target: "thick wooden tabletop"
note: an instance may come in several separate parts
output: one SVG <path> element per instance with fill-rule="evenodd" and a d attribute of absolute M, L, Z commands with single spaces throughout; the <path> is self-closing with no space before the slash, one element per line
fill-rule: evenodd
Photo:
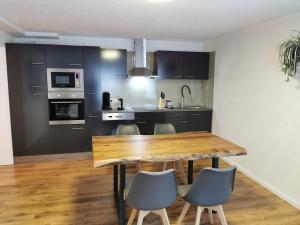
<path fill-rule="evenodd" d="M 93 150 L 94 166 L 98 167 L 111 164 L 126 163 L 149 162 L 161 162 L 179 160 L 191 160 L 204 159 L 216 157 L 216 158 L 228 156 L 244 155 L 248 154 L 244 148 L 216 136 L 208 132 L 187 132 L 182 133 L 163 135 L 142 135 L 120 136 L 93 136 Z"/>

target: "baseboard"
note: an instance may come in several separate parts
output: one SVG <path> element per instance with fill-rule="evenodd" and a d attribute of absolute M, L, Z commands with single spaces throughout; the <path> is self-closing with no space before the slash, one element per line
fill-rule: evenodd
<path fill-rule="evenodd" d="M 300 203 L 296 201 L 288 196 L 279 191 L 275 188 L 273 187 L 269 184 L 263 181 L 256 176 L 252 173 L 245 169 L 240 165 L 227 158 L 222 158 L 222 160 L 231 165 L 234 165 L 238 167 L 238 170 L 256 182 L 268 190 L 282 199 L 290 204 L 296 208 L 300 210 Z"/>

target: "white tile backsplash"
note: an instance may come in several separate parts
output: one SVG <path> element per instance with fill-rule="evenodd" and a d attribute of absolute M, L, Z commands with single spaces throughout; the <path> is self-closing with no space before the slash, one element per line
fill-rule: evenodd
<path fill-rule="evenodd" d="M 116 98 L 122 97 L 124 100 L 124 106 L 158 106 L 158 103 L 161 91 L 166 94 L 166 99 L 172 100 L 174 106 L 178 106 L 178 103 L 181 98 L 181 86 L 185 84 L 189 86 L 192 92 L 193 100 L 192 104 L 199 105 L 206 105 L 205 101 L 206 97 L 201 90 L 205 81 L 197 80 L 162 80 L 152 79 L 144 77 L 130 77 L 124 80 L 118 79 L 102 79 L 102 90 L 110 92 L 111 98 L 118 97 Z M 186 98 L 186 103 L 189 103 L 189 97 Z M 188 95 L 187 90 L 185 90 L 186 97 Z"/>

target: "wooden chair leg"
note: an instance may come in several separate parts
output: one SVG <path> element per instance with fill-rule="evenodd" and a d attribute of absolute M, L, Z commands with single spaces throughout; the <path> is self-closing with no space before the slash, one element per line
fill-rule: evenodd
<path fill-rule="evenodd" d="M 218 213 L 219 217 L 221 221 L 221 224 L 223 225 L 227 225 L 227 223 L 224 213 L 223 209 L 221 205 L 220 205 L 215 208 L 218 210 L 216 210 Z"/>
<path fill-rule="evenodd" d="M 209 219 L 210 224 L 213 224 L 213 214 L 211 209 L 208 209 Z"/>
<path fill-rule="evenodd" d="M 197 207 L 196 220 L 195 225 L 200 225 L 201 219 L 201 215 L 204 209 L 204 208 L 199 206 Z"/>
<path fill-rule="evenodd" d="M 127 225 L 132 225 L 132 224 L 134 220 L 138 210 L 137 210 L 133 208 L 130 215 Z"/>
<path fill-rule="evenodd" d="M 167 214 L 166 209 L 162 209 L 162 216 L 163 224 L 166 225 L 170 225 L 169 219 Z"/>
<path fill-rule="evenodd" d="M 139 213 L 138 218 L 137 225 L 142 225 L 144 217 L 151 212 L 147 211 L 140 210 Z"/>
<path fill-rule="evenodd" d="M 190 204 L 189 203 L 185 203 L 184 207 L 182 211 L 176 224 L 177 225 L 181 225 L 184 218 L 187 212 L 190 207 Z"/>
<path fill-rule="evenodd" d="M 186 177 L 182 163 L 182 161 L 180 160 L 178 161 L 176 161 L 176 163 L 179 168 L 179 170 L 183 179 L 184 179 L 185 184 L 188 184 L 187 177 Z"/>
<path fill-rule="evenodd" d="M 164 162 L 163 165 L 163 170 L 164 172 L 167 168 L 167 163 L 169 162 Z"/>

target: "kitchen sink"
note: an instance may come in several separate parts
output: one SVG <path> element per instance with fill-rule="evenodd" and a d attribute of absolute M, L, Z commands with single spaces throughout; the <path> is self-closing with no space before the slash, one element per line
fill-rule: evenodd
<path fill-rule="evenodd" d="M 197 105 L 193 105 L 191 106 L 184 106 L 183 109 L 197 109 L 206 108 L 203 106 Z"/>

